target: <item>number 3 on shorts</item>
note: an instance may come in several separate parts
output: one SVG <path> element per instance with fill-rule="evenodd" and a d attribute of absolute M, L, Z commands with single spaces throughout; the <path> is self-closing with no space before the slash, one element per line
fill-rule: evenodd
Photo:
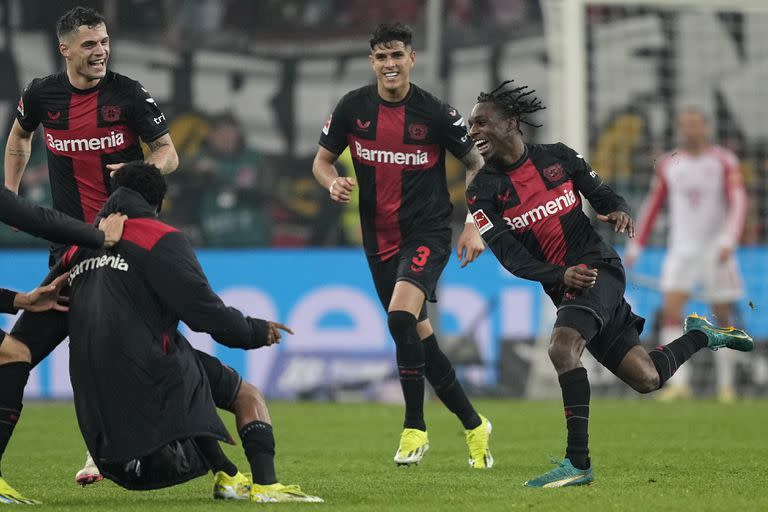
<path fill-rule="evenodd" d="M 423 267 L 427 262 L 429 256 L 431 252 L 429 248 L 425 246 L 419 246 L 416 251 L 417 255 L 414 257 L 412 259 L 413 264 L 419 267 Z"/>

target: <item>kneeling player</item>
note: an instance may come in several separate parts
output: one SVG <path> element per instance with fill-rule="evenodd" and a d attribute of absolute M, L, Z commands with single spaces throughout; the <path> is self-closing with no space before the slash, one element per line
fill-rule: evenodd
<path fill-rule="evenodd" d="M 178 484 L 212 470 L 216 473 L 215 497 L 247 499 L 263 502 L 288 501 L 323 501 L 303 493 L 298 487 L 278 484 L 273 470 L 274 442 L 266 406 L 259 392 L 215 358 L 194 350 L 186 340 L 176 334 L 180 319 L 195 330 L 205 332 L 224 345 L 249 349 L 280 342 L 280 330 L 291 331 L 281 324 L 245 317 L 238 310 L 225 306 L 210 287 L 186 238 L 178 231 L 154 218 L 165 193 L 165 182 L 156 167 L 139 161 L 125 166 L 113 177 L 113 193 L 102 211 L 102 215 L 119 210 L 128 216 L 122 241 L 109 251 L 71 247 L 53 273 L 69 269 L 70 291 L 69 331 L 70 337 L 70 368 L 78 421 L 90 453 L 105 476 L 128 489 L 151 489 Z M 232 441 L 218 417 L 214 403 L 236 413 L 239 433 L 253 472 L 253 484 L 224 456 L 217 441 Z"/>
<path fill-rule="evenodd" d="M 607 368 L 638 392 L 647 393 L 659 389 L 687 359 L 704 347 L 715 349 L 723 347 L 744 351 L 753 349 L 753 341 L 743 330 L 717 328 L 694 314 L 685 320 L 685 334 L 668 344 L 647 352 L 638 343 L 645 320 L 634 314 L 624 298 L 625 273 L 617 253 L 601 239 L 582 210 L 580 192 L 599 214 L 598 220 L 615 224 L 615 231 L 634 235 L 633 223 L 626 202 L 605 184 L 581 156 L 564 144 L 525 145 L 519 125 L 527 122 L 527 115 L 543 108 L 527 87 L 512 87 L 506 82 L 491 93 L 481 93 L 470 117 L 470 135 L 487 162 L 467 191 L 468 202 L 478 228 L 488 245 L 505 268 L 519 277 L 540 282 L 558 309 L 548 354 L 557 372 L 562 392 L 568 434 L 565 458 L 555 469 L 525 483 L 532 487 L 557 487 L 587 484 L 594 479 L 588 452 L 588 428 L 590 389 L 587 373 L 579 360 L 585 347 Z"/>

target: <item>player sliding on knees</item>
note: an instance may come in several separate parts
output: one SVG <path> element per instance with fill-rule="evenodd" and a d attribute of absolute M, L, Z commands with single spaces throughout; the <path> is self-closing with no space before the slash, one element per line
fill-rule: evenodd
<path fill-rule="evenodd" d="M 582 210 L 581 193 L 598 213 L 599 220 L 613 224 L 616 231 L 634 237 L 634 226 L 625 200 L 604 183 L 583 157 L 564 144 L 529 145 L 523 142 L 521 124 L 530 124 L 528 116 L 545 107 L 526 86 L 516 87 L 508 80 L 490 93 L 480 93 L 469 119 L 470 134 L 486 162 L 467 191 L 467 201 L 479 231 L 497 258 L 507 270 L 519 277 L 540 282 L 558 309 L 548 353 L 560 380 L 567 429 L 567 445 L 564 458 L 550 471 L 525 482 L 528 487 L 558 487 L 589 484 L 594 478 L 588 448 L 590 389 L 587 373 L 580 360 L 585 347 L 604 366 L 639 393 L 655 392 L 695 353 L 705 347 L 715 350 L 724 347 L 741 351 L 752 351 L 753 339 L 743 330 L 717 327 L 695 314 L 686 317 L 683 335 L 668 344 L 647 352 L 638 343 L 645 319 L 634 314 L 624 298 L 625 276 L 621 261 L 615 250 L 601 239 Z"/>

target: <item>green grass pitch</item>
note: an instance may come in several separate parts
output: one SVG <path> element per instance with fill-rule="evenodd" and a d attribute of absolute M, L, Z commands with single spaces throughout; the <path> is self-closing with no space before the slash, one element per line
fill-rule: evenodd
<path fill-rule="evenodd" d="M 563 456 L 564 426 L 561 406 L 556 402 L 480 401 L 477 408 L 491 419 L 494 427 L 491 448 L 496 461 L 494 468 L 486 471 L 469 470 L 465 442 L 459 423 L 439 404 L 429 403 L 426 410 L 431 449 L 419 467 L 397 468 L 392 461 L 401 425 L 401 407 L 371 404 L 277 403 L 270 405 L 277 436 L 277 476 L 285 483 L 298 483 L 308 492 L 324 497 L 327 504 L 254 504 L 246 502 L 214 502 L 211 497 L 212 476 L 203 477 L 181 486 L 152 492 L 128 492 L 107 481 L 83 489 L 74 484 L 74 475 L 85 457 L 71 404 L 27 404 L 2 466 L 3 476 L 23 494 L 43 501 L 45 510 L 185 511 L 236 510 L 258 507 L 276 507 L 282 511 L 312 509 L 353 511 L 410 510 L 417 511 L 470 510 L 579 511 L 729 511 L 768 510 L 768 444 L 766 440 L 768 402 L 747 400 L 730 406 L 703 401 L 669 405 L 647 400 L 614 401 L 598 400 L 591 405 L 591 450 L 597 481 L 590 487 L 545 490 L 522 488 L 523 481 L 549 469 L 548 455 Z M 224 448 L 243 472 L 249 469 L 239 446 Z M 227 424 L 234 433 L 231 415 L 226 417 Z"/>

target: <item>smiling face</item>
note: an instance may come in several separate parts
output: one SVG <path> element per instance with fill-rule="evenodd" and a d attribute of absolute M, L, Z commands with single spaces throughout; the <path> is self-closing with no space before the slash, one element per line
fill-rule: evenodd
<path fill-rule="evenodd" d="M 496 107 L 490 102 L 481 102 L 474 106 L 468 119 L 469 133 L 480 153 L 486 162 L 495 159 L 500 159 L 506 161 L 513 161 L 518 158 L 516 141 L 520 137 L 516 120 L 504 118 Z"/>
<path fill-rule="evenodd" d="M 410 72 L 415 62 L 415 53 L 410 46 L 406 46 L 402 41 L 392 41 L 374 46 L 369 57 L 370 62 L 377 79 L 379 95 L 385 100 L 395 102 L 404 99 L 408 92 L 410 85 L 409 80 Z"/>
<path fill-rule="evenodd" d="M 94 26 L 80 25 L 77 30 L 66 35 L 60 42 L 59 46 L 60 52 L 65 58 L 67 74 L 71 84 L 78 89 L 87 89 L 95 86 L 106 75 L 107 65 L 110 53 L 109 38 L 105 24 L 101 23 Z"/>

